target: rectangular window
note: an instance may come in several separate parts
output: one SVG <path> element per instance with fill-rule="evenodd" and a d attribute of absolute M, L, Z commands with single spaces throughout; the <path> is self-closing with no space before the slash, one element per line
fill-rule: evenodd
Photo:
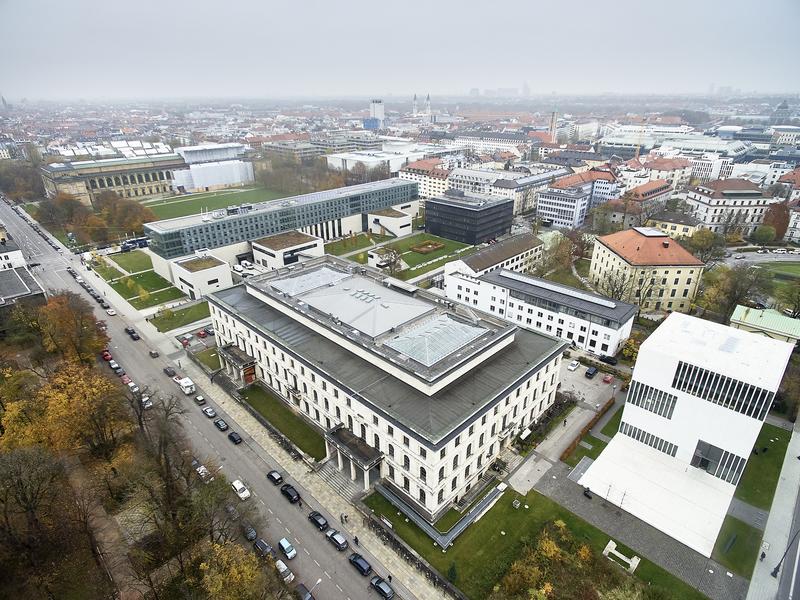
<path fill-rule="evenodd" d="M 620 425 L 619 432 L 640 442 L 656 449 L 664 453 L 674 457 L 677 451 L 677 446 L 629 424 L 621 420 Z"/>

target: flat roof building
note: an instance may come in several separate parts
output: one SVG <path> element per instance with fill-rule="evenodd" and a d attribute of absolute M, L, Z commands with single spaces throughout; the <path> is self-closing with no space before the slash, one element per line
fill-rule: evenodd
<path fill-rule="evenodd" d="M 210 296 L 210 306 L 224 371 L 235 383 L 244 384 L 249 373 L 315 426 L 325 431 L 326 451 L 340 470 L 346 470 L 367 489 L 379 479 L 432 522 L 475 484 L 514 435 L 538 419 L 554 400 L 564 342 L 519 328 L 503 319 L 443 301 L 441 297 L 368 268 L 328 255 L 296 266 L 249 278 L 244 284 Z M 371 449 L 368 461 L 354 444 Z"/>
<path fill-rule="evenodd" d="M 732 499 L 784 374 L 793 345 L 683 314 L 673 313 L 667 317 L 640 347 L 617 434 L 578 481 L 610 502 L 707 557 L 711 556 Z"/>
<path fill-rule="evenodd" d="M 357 215 L 366 215 L 371 211 L 410 203 L 417 199 L 417 183 L 395 179 L 390 179 L 307 194 L 266 202 L 242 206 L 148 223 L 144 225 L 145 234 L 151 238 L 150 250 L 166 259 L 186 255 L 198 249 L 219 247 L 255 239 L 289 230 L 311 228 L 322 225 L 322 238 L 331 239 L 343 235 L 342 220 Z"/>
<path fill-rule="evenodd" d="M 473 245 L 483 243 L 509 233 L 513 219 L 514 201 L 510 198 L 464 192 L 457 190 L 448 190 L 444 195 L 429 199 L 426 203 L 425 222 L 426 231 L 445 238 Z"/>
<path fill-rule="evenodd" d="M 737 305 L 730 319 L 730 327 L 759 334 L 774 339 L 787 342 L 796 345 L 800 335 L 800 319 L 791 317 L 773 309 L 758 309 Z"/>

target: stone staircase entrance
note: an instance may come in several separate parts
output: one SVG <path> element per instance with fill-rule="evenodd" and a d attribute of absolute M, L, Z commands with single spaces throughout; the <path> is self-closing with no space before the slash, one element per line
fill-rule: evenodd
<path fill-rule="evenodd" d="M 331 486 L 337 493 L 348 501 L 352 501 L 355 497 L 363 491 L 363 487 L 358 481 L 354 482 L 350 478 L 345 472 L 339 471 L 335 460 L 327 460 L 317 472 L 319 476 Z"/>

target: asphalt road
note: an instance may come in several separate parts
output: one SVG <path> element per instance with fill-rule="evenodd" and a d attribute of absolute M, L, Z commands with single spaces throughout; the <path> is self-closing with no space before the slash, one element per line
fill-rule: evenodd
<path fill-rule="evenodd" d="M 729 266 L 734 266 L 738 264 L 758 264 L 766 262 L 800 262 L 800 254 L 776 254 L 768 253 L 760 254 L 756 252 L 752 252 L 738 253 L 733 250 L 733 256 L 724 259 L 725 264 Z M 742 259 L 736 259 L 733 257 L 741 254 L 744 258 Z"/>
<path fill-rule="evenodd" d="M 315 597 L 324 600 L 377 598 L 377 594 L 369 588 L 369 577 L 361 577 L 347 561 L 352 549 L 339 553 L 307 519 L 308 511 L 320 510 L 334 528 L 339 525 L 339 516 L 329 514 L 315 503 L 310 494 L 290 479 L 303 499 L 303 508 L 290 504 L 280 493 L 280 489 L 267 481 L 265 475 L 272 468 L 282 471 L 278 461 L 246 435 L 242 444 L 236 446 L 228 440 L 227 433 L 220 432 L 192 401 L 193 396 L 185 396 L 161 370 L 168 365 L 178 366 L 169 357 L 149 358 L 147 340 L 132 341 L 122 329 L 128 324 L 121 316 L 109 317 L 74 280 L 65 269 L 70 264 L 86 278 L 86 273 L 80 266 L 80 260 L 65 249 L 60 253 L 54 249 L 33 230 L 25 219 L 17 214 L 4 202 L 0 202 L 0 218 L 25 254 L 29 263 L 40 263 L 34 269 L 37 279 L 50 291 L 67 290 L 77 293 L 94 305 L 97 317 L 107 322 L 112 355 L 138 385 L 180 396 L 187 412 L 184 416 L 184 429 L 197 457 L 202 462 L 218 466 L 228 480 L 241 479 L 250 490 L 253 496 L 246 502 L 257 503 L 265 519 L 265 527 L 258 531 L 274 548 L 282 537 L 288 538 L 297 550 L 297 557 L 291 560 L 282 559 L 297 576 L 292 585 L 302 581 L 309 589 L 320 580 L 313 592 Z M 359 548 L 376 573 L 385 577 L 388 571 L 369 553 Z M 240 431 L 235 421 L 217 406 L 212 406 L 230 426 L 230 431 Z M 395 580 L 393 585 L 400 598 L 415 598 L 410 591 L 402 589 Z M 351 549 L 353 545 L 352 535 L 347 534 Z M 203 390 L 198 386 L 196 394 L 203 395 Z M 173 359 L 182 355 L 177 349 Z M 238 502 L 232 492 L 231 499 Z"/>

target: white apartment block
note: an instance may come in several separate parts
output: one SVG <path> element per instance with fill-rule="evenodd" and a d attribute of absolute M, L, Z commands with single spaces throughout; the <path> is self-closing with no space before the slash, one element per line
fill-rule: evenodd
<path fill-rule="evenodd" d="M 638 310 L 638 306 L 583 291 L 504 268 L 493 270 L 477 277 L 461 270 L 445 274 L 445 291 L 447 298 L 502 317 L 518 326 L 560 338 L 574 346 L 597 355 L 615 355 L 629 337 Z"/>
<path fill-rule="evenodd" d="M 522 156 L 523 152 L 518 147 L 530 144 L 531 139 L 524 135 L 515 133 L 493 132 L 463 132 L 457 134 L 452 141 L 448 140 L 448 144 L 460 149 L 470 150 L 478 154 L 491 154 L 497 151 L 507 151 L 511 152 L 517 156 Z"/>
<path fill-rule="evenodd" d="M 644 168 L 648 173 L 650 180 L 663 180 L 669 182 L 673 190 L 685 188 L 691 180 L 692 168 L 691 162 L 687 159 L 683 158 L 658 158 L 644 164 Z"/>
<path fill-rule="evenodd" d="M 447 180 L 450 170 L 443 167 L 443 162 L 439 159 L 426 159 L 407 164 L 398 173 L 398 178 L 416 182 L 418 185 L 418 196 L 422 200 L 443 195 L 448 188 L 448 184 Z"/>
<path fill-rule="evenodd" d="M 762 221 L 768 206 L 776 200 L 767 197 L 758 185 L 743 179 L 719 179 L 689 189 L 686 201 L 693 211 L 693 216 L 700 221 L 701 227 L 722 234 L 737 232 L 748 237 Z"/>
<path fill-rule="evenodd" d="M 13 269 L 20 267 L 25 267 L 27 263 L 25 258 L 21 250 L 16 243 L 5 231 L 4 225 L 0 224 L 0 270 Z"/>
<path fill-rule="evenodd" d="M 701 182 L 705 182 L 718 179 L 725 179 L 731 177 L 734 164 L 733 159 L 729 157 L 725 157 L 715 154 L 705 154 L 698 157 L 692 157 L 689 159 L 691 164 L 691 179 L 695 179 Z"/>
<path fill-rule="evenodd" d="M 578 228 L 582 226 L 588 213 L 591 202 L 591 192 L 593 185 L 591 181 L 583 184 L 563 189 L 549 188 L 545 191 L 539 192 L 537 200 L 537 217 L 543 220 L 547 219 L 552 220 L 554 226 L 564 228 Z"/>
<path fill-rule="evenodd" d="M 607 500 L 704 555 L 710 557 L 734 493 L 779 386 L 792 351 L 792 344 L 678 313 L 673 313 L 641 344 L 618 432 L 599 457 L 588 468 L 579 482 Z"/>
<path fill-rule="evenodd" d="M 800 243 L 800 206 L 796 205 L 790 208 L 790 219 L 787 231 L 784 237 L 785 240 L 796 243 Z"/>
<path fill-rule="evenodd" d="M 314 257 L 319 257 L 325 255 L 324 243 L 321 238 L 295 230 L 268 236 L 251 242 L 254 263 L 268 269 L 278 269 L 304 261 Z"/>
<path fill-rule="evenodd" d="M 517 327 L 496 316 L 446 301 L 440 296 L 343 259 L 327 256 L 248 279 L 241 285 L 210 295 L 209 302 L 224 372 L 239 385 L 260 382 L 309 423 L 324 432 L 328 459 L 367 489 L 379 479 L 424 517 L 434 521 L 471 488 L 513 438 L 540 418 L 555 399 L 565 342 Z"/>
<path fill-rule="evenodd" d="M 525 233 L 510 237 L 490 245 L 464 258 L 446 263 L 444 267 L 444 283 L 446 291 L 447 275 L 456 272 L 476 277 L 497 269 L 505 269 L 521 273 L 531 272 L 541 261 L 545 244 L 537 237 L 529 233 Z"/>

